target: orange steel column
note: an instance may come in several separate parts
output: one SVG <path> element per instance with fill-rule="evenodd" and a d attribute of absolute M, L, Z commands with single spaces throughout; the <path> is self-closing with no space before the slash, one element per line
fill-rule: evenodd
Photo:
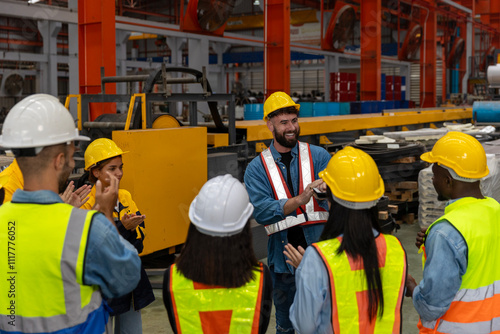
<path fill-rule="evenodd" d="M 96 94 L 101 92 L 101 67 L 104 67 L 105 76 L 116 76 L 116 71 L 115 0 L 86 0 L 78 2 L 79 55 L 79 82 L 81 94 Z M 116 105 L 102 104 L 91 104 L 89 117 L 91 121 L 100 115 L 106 113 L 112 113 L 116 112 Z M 116 94 L 116 84 L 106 84 L 106 94 Z"/>
<path fill-rule="evenodd" d="M 267 97 L 274 92 L 279 91 L 290 93 L 290 0 L 266 0 L 265 13 L 265 56 L 264 60 L 265 66 L 265 93 Z"/>
<path fill-rule="evenodd" d="M 493 38 L 493 43 L 492 43 L 498 50 L 500 47 L 500 1 L 496 0 L 490 0 L 490 24 L 495 30 L 496 28 L 496 33 Z M 500 63 L 500 59 L 497 59 L 497 63 Z"/>
<path fill-rule="evenodd" d="M 422 26 L 425 27 L 423 44 L 421 48 L 421 53 L 420 62 L 421 66 L 420 71 L 420 103 L 422 108 L 435 106 L 437 97 L 436 90 L 436 75 L 437 29 L 437 16 L 435 11 L 432 7 L 428 12 L 428 14 L 423 14 Z"/>
<path fill-rule="evenodd" d="M 363 0 L 361 3 L 361 64 L 360 87 L 360 100 L 381 100 L 381 10 L 381 0 Z"/>

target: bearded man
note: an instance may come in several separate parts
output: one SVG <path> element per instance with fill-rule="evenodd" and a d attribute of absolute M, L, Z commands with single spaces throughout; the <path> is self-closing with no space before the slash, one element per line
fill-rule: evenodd
<path fill-rule="evenodd" d="M 246 170 L 244 180 L 251 202 L 255 208 L 254 217 L 259 224 L 265 225 L 268 236 L 268 264 L 273 281 L 273 295 L 276 311 L 276 333 L 294 333 L 289 317 L 289 310 L 295 295 L 295 279 L 293 266 L 288 263 L 283 253 L 285 245 L 289 243 L 302 251 L 310 244 L 317 242 L 322 232 L 324 223 L 328 218 L 328 203 L 313 196 L 315 187 L 320 192 L 326 190 L 326 186 L 317 173 L 325 169 L 331 157 L 325 149 L 299 141 L 300 129 L 298 118 L 300 105 L 295 103 L 285 92 L 275 92 L 264 102 L 264 119 L 273 136 L 271 146 L 251 161 Z"/>

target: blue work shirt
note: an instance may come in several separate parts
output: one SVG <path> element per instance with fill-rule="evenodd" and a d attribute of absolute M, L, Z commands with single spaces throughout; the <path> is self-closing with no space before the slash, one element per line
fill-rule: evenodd
<path fill-rule="evenodd" d="M 259 155 L 251 161 L 247 168 L 244 176 L 244 180 L 250 200 L 254 207 L 254 217 L 259 224 L 266 225 L 273 224 L 286 218 L 283 208 L 288 199 L 275 200 L 273 188 L 268 178 L 265 168 Z M 278 273 L 294 273 L 294 268 L 286 263 L 285 257 L 283 253 L 284 249 L 284 245 L 288 243 L 287 236 L 287 230 L 283 230 L 269 236 L 268 247 L 268 265 L 271 271 Z M 314 170 L 314 180 L 319 179 L 318 173 L 326 168 L 331 156 L 325 149 L 314 145 L 310 145 L 310 149 Z M 293 193 L 298 195 L 299 181 L 299 177 L 298 144 L 291 150 L 292 158 L 290 165 L 290 174 L 292 179 Z M 305 238 L 308 245 L 318 240 L 323 230 L 324 224 L 314 224 L 310 225 L 302 226 Z M 281 154 L 276 151 L 273 140 L 270 146 L 270 150 L 274 159 L 278 167 L 281 171 L 284 179 L 288 184 L 286 167 L 281 161 Z M 325 199 L 324 201 L 317 201 L 321 207 L 328 211 L 328 204 Z M 288 215 L 296 216 L 296 211 Z"/>
<path fill-rule="evenodd" d="M 117 230 L 103 214 L 96 214 L 93 219 L 88 236 L 83 280 L 85 285 L 96 285 L 100 287 L 103 295 L 107 298 L 112 298 L 121 296 L 133 290 L 138 284 L 140 277 L 141 261 L 137 254 L 136 249 L 127 241 L 120 236 Z M 18 189 L 13 195 L 12 202 L 25 203 L 47 204 L 54 203 L 64 203 L 58 194 L 48 190 L 43 190 L 30 192 Z"/>
<path fill-rule="evenodd" d="M 332 320 L 332 305 L 330 287 L 329 274 L 323 260 L 317 251 L 312 247 L 308 247 L 305 252 L 301 262 L 295 272 L 296 284 L 296 291 L 294 301 L 290 309 L 290 319 L 296 332 L 304 334 L 308 333 L 329 334 L 333 333 Z M 374 237 L 378 236 L 379 232 L 372 228 Z"/>
<path fill-rule="evenodd" d="M 422 320 L 429 321 L 435 320 L 442 316 L 449 308 L 453 299 L 460 288 L 463 276 L 467 270 L 468 260 L 468 249 L 465 241 L 461 234 L 452 224 L 444 220 L 432 226 L 427 236 L 425 242 L 425 248 L 427 257 L 424 268 L 422 281 L 415 288 L 413 292 L 413 302 L 414 306 Z M 455 200 L 447 202 L 447 205 L 451 204 Z"/>

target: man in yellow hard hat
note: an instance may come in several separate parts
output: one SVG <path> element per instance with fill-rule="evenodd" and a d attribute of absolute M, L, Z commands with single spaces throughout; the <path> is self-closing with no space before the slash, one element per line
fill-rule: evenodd
<path fill-rule="evenodd" d="M 289 317 L 289 310 L 295 296 L 295 285 L 294 268 L 287 263 L 283 253 L 285 244 L 289 243 L 296 248 L 303 249 L 319 239 L 325 222 L 328 218 L 328 201 L 313 198 L 314 188 L 319 188 L 320 192 L 326 189 L 324 182 L 319 178 L 318 173 L 326 168 L 331 156 L 325 149 L 299 141 L 300 128 L 298 120 L 300 105 L 295 103 L 285 92 L 275 92 L 268 97 L 264 104 L 264 119 L 273 136 L 270 146 L 251 162 L 246 169 L 244 180 L 251 201 L 255 208 L 254 217 L 258 223 L 264 225 L 269 236 L 268 245 L 268 263 L 273 280 L 273 293 L 276 310 L 276 332 L 293 332 L 293 327 Z"/>
<path fill-rule="evenodd" d="M 444 215 L 428 227 L 425 234 L 423 279 L 418 286 L 411 276 L 407 282 L 407 295 L 413 296 L 413 303 L 420 316 L 419 328 L 421 333 L 488 333 L 500 331 L 500 204 L 495 200 L 482 195 L 479 181 L 489 173 L 485 152 L 481 144 L 472 136 L 458 132 L 449 132 L 436 142 L 431 152 L 421 155 L 422 160 L 433 163 L 433 183 L 438 195 L 438 199 L 448 201 Z"/>

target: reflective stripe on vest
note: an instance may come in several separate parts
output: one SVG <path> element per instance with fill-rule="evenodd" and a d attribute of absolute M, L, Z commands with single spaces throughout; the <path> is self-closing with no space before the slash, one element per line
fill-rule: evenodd
<path fill-rule="evenodd" d="M 276 223 L 264 226 L 268 235 L 281 231 L 300 224 L 307 224 L 324 223 L 328 218 L 328 212 L 322 208 L 312 196 L 309 201 L 305 206 L 306 217 L 298 208 L 296 212 L 297 216 L 288 216 L 284 219 Z M 261 159 L 268 176 L 268 178 L 275 195 L 275 199 L 290 199 L 292 196 L 284 179 L 275 161 L 269 148 L 261 152 Z M 305 187 L 314 181 L 314 169 L 309 146 L 307 143 L 298 142 L 299 156 L 299 182 L 299 194 L 301 194 Z"/>
<path fill-rule="evenodd" d="M 337 238 L 319 242 L 313 244 L 326 266 L 329 276 L 332 307 L 332 326 L 335 334 L 348 333 L 401 333 L 401 309 L 406 278 L 406 256 L 404 250 L 399 241 L 394 236 L 380 234 L 375 240 L 378 251 L 379 267 L 382 282 L 384 305 L 384 312 L 382 318 L 377 317 L 375 321 L 370 322 L 368 315 L 368 298 L 366 277 L 364 273 L 362 259 L 355 260 L 344 252 L 337 254 L 337 250 L 340 246 L 342 238 Z"/>
<path fill-rule="evenodd" d="M 262 296 L 263 281 L 262 264 L 260 264 L 260 270 L 254 270 L 255 278 L 244 286 L 237 288 L 228 288 L 209 286 L 191 281 L 182 275 L 174 264 L 170 268 L 170 291 L 172 305 L 174 310 L 177 333 L 197 333 L 212 334 L 227 333 L 232 334 L 240 333 L 257 334 L 259 330 L 261 300 Z"/>
<path fill-rule="evenodd" d="M 97 286 L 83 285 L 83 276 L 84 260 L 89 230 L 95 211 L 80 210 L 63 203 L 49 204 L 11 203 L 3 204 L 0 210 L 0 221 L 2 226 L 13 226 L 12 233 L 0 230 L 0 243 L 12 246 L 14 257 L 0 257 L 0 267 L 10 269 L 5 273 L 1 281 L 10 280 L 12 293 L 0 295 L 1 305 L 13 305 L 12 311 L 2 306 L 0 310 L 0 329 L 26 333 L 53 332 L 70 328 L 85 327 L 86 332 L 104 333 L 109 314 L 104 309 L 101 294 Z"/>
<path fill-rule="evenodd" d="M 428 227 L 427 234 L 433 225 L 445 220 L 451 223 L 463 236 L 468 248 L 467 267 L 466 273 L 462 277 L 462 283 L 449 308 L 443 316 L 435 321 L 429 322 L 419 322 L 420 333 L 483 333 L 500 332 L 500 259 L 498 255 L 500 251 L 500 234 L 498 226 L 500 226 L 500 204 L 492 198 L 478 199 L 470 197 L 466 197 L 452 203 L 445 208 L 445 215 Z"/>

